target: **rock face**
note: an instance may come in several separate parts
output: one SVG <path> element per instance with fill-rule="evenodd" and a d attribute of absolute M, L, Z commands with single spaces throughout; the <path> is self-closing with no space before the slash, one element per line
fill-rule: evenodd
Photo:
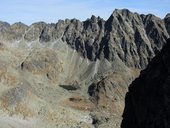
<path fill-rule="evenodd" d="M 11 25 L 5 22 L 0 22 L 0 84 L 1 88 L 0 93 L 0 124 L 3 124 L 2 127 L 27 128 L 37 127 L 48 128 L 63 128 L 67 127 L 96 128 L 116 128 L 120 127 L 121 117 L 123 111 L 125 94 L 128 90 L 128 86 L 138 75 L 140 70 L 145 68 L 148 63 L 162 48 L 169 36 L 169 16 L 167 15 L 163 20 L 153 15 L 141 15 L 133 13 L 126 9 L 120 10 L 116 9 L 106 21 L 99 17 L 94 16 L 82 22 L 76 19 L 59 20 L 56 24 L 53 23 L 49 24 L 42 22 L 38 22 L 28 26 L 20 22 Z M 10 123 L 5 123 L 9 120 Z"/>
<path fill-rule="evenodd" d="M 168 13 L 164 19 L 165 24 L 167 29 L 167 31 L 170 35 L 170 13 Z"/>
<path fill-rule="evenodd" d="M 146 69 L 142 71 L 139 77 L 134 81 L 132 83 L 129 88 L 129 92 L 126 95 L 126 104 L 123 116 L 122 127 L 123 128 L 169 128 L 170 124 L 170 117 L 169 119 L 170 113 L 170 102 L 169 104 L 170 98 L 170 93 L 169 95 L 170 86 L 169 88 L 170 82 L 170 39 L 168 39 L 166 44 L 163 48 L 161 52 L 155 57 L 153 59 L 149 64 Z"/>
<path fill-rule="evenodd" d="M 88 59 L 92 61 L 105 58 L 110 61 L 113 61 L 115 56 L 117 56 L 129 67 L 141 68 L 141 69 L 145 68 L 149 60 L 154 56 L 156 52 L 160 50 L 165 42 L 169 35 L 170 28 L 169 27 L 169 20 L 170 18 L 168 14 L 163 20 L 151 14 L 147 15 L 140 15 L 136 13 L 133 13 L 126 9 L 120 10 L 115 10 L 106 22 L 102 18 L 93 16 L 89 19 L 83 22 L 76 19 L 69 20 L 69 19 L 64 20 L 60 20 L 55 24 L 48 24 L 41 22 L 35 23 L 28 27 L 22 23 L 16 23 L 10 26 L 8 23 L 1 22 L 1 39 L 10 41 L 13 40 L 24 40 L 29 42 L 36 40 L 42 42 L 51 42 L 56 40 L 60 38 L 68 44 L 83 56 Z"/>

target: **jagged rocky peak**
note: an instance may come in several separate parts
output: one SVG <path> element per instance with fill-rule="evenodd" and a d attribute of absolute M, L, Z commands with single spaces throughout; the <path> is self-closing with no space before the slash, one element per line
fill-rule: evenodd
<path fill-rule="evenodd" d="M 19 22 L 15 23 L 11 25 L 9 23 L 5 22 L 1 22 L 0 25 L 0 34 L 1 32 L 0 38 L 1 40 L 10 41 L 17 41 L 21 39 L 25 33 L 28 28 L 28 26 L 23 23 Z"/>
<path fill-rule="evenodd" d="M 157 49 L 159 51 L 161 50 L 163 45 L 166 41 L 165 41 L 168 37 L 169 36 L 166 29 L 166 25 L 165 25 L 163 20 L 158 17 L 154 16 L 153 14 L 149 14 L 149 15 L 142 16 L 143 23 L 145 27 L 146 34 L 147 34 L 149 39 L 151 43 L 151 46 L 155 53 L 156 51 L 157 53 Z"/>
<path fill-rule="evenodd" d="M 13 24 L 12 23 L 11 27 L 16 27 L 16 29 L 19 28 L 24 27 L 25 28 L 29 27 L 27 25 L 21 22 L 17 22 Z"/>
<path fill-rule="evenodd" d="M 99 17 L 93 15 L 87 20 L 82 22 L 76 19 L 72 19 L 60 20 L 55 24 L 48 24 L 41 22 L 35 23 L 28 27 L 21 27 L 23 28 L 27 28 L 26 31 L 15 29 L 13 35 L 10 34 L 12 26 L 3 28 L 3 33 L 0 37 L 3 39 L 10 41 L 16 38 L 18 40 L 24 37 L 24 40 L 28 42 L 32 41 L 47 42 L 53 42 L 60 39 L 69 45 L 85 58 L 87 58 L 92 61 L 96 61 L 97 59 L 101 60 L 105 58 L 111 62 L 115 61 L 115 58 L 119 59 L 123 62 L 129 67 L 141 68 L 145 68 L 148 62 L 162 47 L 169 35 L 166 31 L 170 32 L 169 25 L 169 21 L 165 19 L 164 21 L 157 17 L 153 15 L 141 15 L 132 12 L 127 9 L 116 9 L 112 14 L 108 20 L 106 21 Z M 19 34 L 15 34 L 15 31 L 19 31 Z"/>
<path fill-rule="evenodd" d="M 7 31 L 7 30 L 10 26 L 10 24 L 6 22 L 0 21 L 0 32 L 1 34 Z"/>
<path fill-rule="evenodd" d="M 167 31 L 169 34 L 170 36 L 170 13 L 169 13 L 165 16 L 164 20 Z"/>
<path fill-rule="evenodd" d="M 131 15 L 135 14 L 127 9 L 115 9 L 112 14 L 113 16 L 116 15 L 120 15 L 128 17 Z"/>
<path fill-rule="evenodd" d="M 92 15 L 91 18 L 91 20 L 93 23 L 97 23 L 98 19 L 96 16 Z"/>
<path fill-rule="evenodd" d="M 39 40 L 40 35 L 42 31 L 47 25 L 45 22 L 36 22 L 38 23 L 33 23 L 29 28 L 27 31 L 28 32 L 24 35 L 24 39 L 27 41 L 30 41 Z"/>
<path fill-rule="evenodd" d="M 170 18 L 170 13 L 169 13 L 164 17 L 166 18 Z"/>
<path fill-rule="evenodd" d="M 113 17 L 111 18 L 116 18 L 114 17 L 119 18 L 120 22 L 124 22 L 121 20 L 127 21 L 129 21 L 127 20 L 131 21 L 134 19 L 132 18 L 139 17 L 139 14 L 138 13 L 134 13 L 127 9 L 115 9 L 112 14 L 110 18 Z"/>
<path fill-rule="evenodd" d="M 170 117 L 169 119 L 170 113 L 170 96 L 169 92 L 170 88 L 170 57 L 170 39 L 168 39 L 166 44 L 160 52 L 153 59 L 149 64 L 146 69 L 142 71 L 140 75 L 137 79 L 133 81 L 129 88 L 129 92 L 126 95 L 126 103 L 124 111 L 122 124 L 122 128 L 169 128 L 170 124 Z"/>
<path fill-rule="evenodd" d="M 11 25 L 11 30 L 9 30 L 13 32 L 17 35 L 15 36 L 18 36 L 18 38 L 23 36 L 23 35 L 26 31 L 28 28 L 28 26 L 21 22 L 17 22 Z"/>
<path fill-rule="evenodd" d="M 6 26 L 7 27 L 11 26 L 10 25 L 10 24 L 6 22 L 0 21 L 0 27 Z"/>
<path fill-rule="evenodd" d="M 115 10 L 108 20 L 107 20 L 105 25 L 106 27 L 106 32 L 108 32 L 109 38 L 109 43 L 111 43 L 114 48 L 115 50 L 116 48 L 117 53 L 121 60 L 125 62 L 127 66 L 143 68 L 148 62 L 147 57 L 151 57 L 155 54 L 154 53 L 151 47 L 150 41 L 147 36 L 146 33 L 143 23 L 142 19 L 139 14 L 130 12 L 129 10 L 125 9 L 123 10 Z"/>

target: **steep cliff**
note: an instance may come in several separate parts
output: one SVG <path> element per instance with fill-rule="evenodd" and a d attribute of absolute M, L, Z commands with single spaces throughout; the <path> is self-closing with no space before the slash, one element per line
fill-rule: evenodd
<path fill-rule="evenodd" d="M 170 124 L 170 103 L 169 105 L 170 97 L 169 91 L 170 89 L 170 78 L 169 80 L 170 74 L 170 39 L 168 39 L 166 44 L 163 48 L 161 52 L 155 57 L 153 59 L 149 64 L 146 69 L 142 71 L 139 77 L 134 81 L 132 83 L 129 88 L 129 92 L 126 95 L 126 103 L 124 113 L 123 115 L 122 128 L 169 128 Z"/>

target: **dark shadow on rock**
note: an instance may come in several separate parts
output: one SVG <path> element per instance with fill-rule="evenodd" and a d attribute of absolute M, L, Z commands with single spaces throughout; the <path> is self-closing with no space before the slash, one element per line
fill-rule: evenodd
<path fill-rule="evenodd" d="M 65 89 L 69 91 L 77 91 L 75 90 L 79 89 L 79 87 L 75 85 L 58 85 L 64 89 Z"/>
<path fill-rule="evenodd" d="M 129 92 L 127 92 L 125 100 L 125 107 L 123 115 L 123 120 L 121 126 L 121 128 L 169 128 L 170 126 L 170 39 L 168 39 L 167 42 L 163 48 L 161 52 L 158 53 L 156 57 L 154 57 L 145 70 L 141 71 L 140 77 L 133 81 L 129 88 Z"/>

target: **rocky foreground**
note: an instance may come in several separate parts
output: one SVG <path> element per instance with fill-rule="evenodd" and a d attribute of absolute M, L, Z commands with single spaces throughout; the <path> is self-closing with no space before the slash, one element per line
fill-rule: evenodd
<path fill-rule="evenodd" d="M 107 21 L 103 20 L 102 18 L 93 16 L 85 21 L 82 22 L 76 19 L 59 20 L 56 24 L 47 24 L 43 22 L 34 23 L 30 27 L 20 22 L 12 25 L 5 22 L 0 22 L 0 111 L 0 123 L 3 128 L 55 128 L 116 128 L 120 127 L 122 113 L 124 108 L 124 101 L 125 95 L 128 89 L 128 85 L 138 76 L 141 69 L 144 69 L 151 60 L 162 48 L 170 34 L 170 17 L 169 13 L 163 20 L 151 14 L 147 15 L 141 15 L 133 13 L 126 9 L 114 11 Z"/>
<path fill-rule="evenodd" d="M 122 128 L 169 128 L 170 124 L 170 117 L 169 119 L 170 113 L 170 82 L 170 39 L 168 39 L 167 43 L 163 48 L 161 52 L 155 57 L 153 59 L 149 64 L 146 69 L 142 71 L 139 77 L 134 81 L 132 83 L 129 88 L 129 92 L 126 95 L 126 101 L 125 110 L 123 116 L 124 118 L 122 124 Z"/>

